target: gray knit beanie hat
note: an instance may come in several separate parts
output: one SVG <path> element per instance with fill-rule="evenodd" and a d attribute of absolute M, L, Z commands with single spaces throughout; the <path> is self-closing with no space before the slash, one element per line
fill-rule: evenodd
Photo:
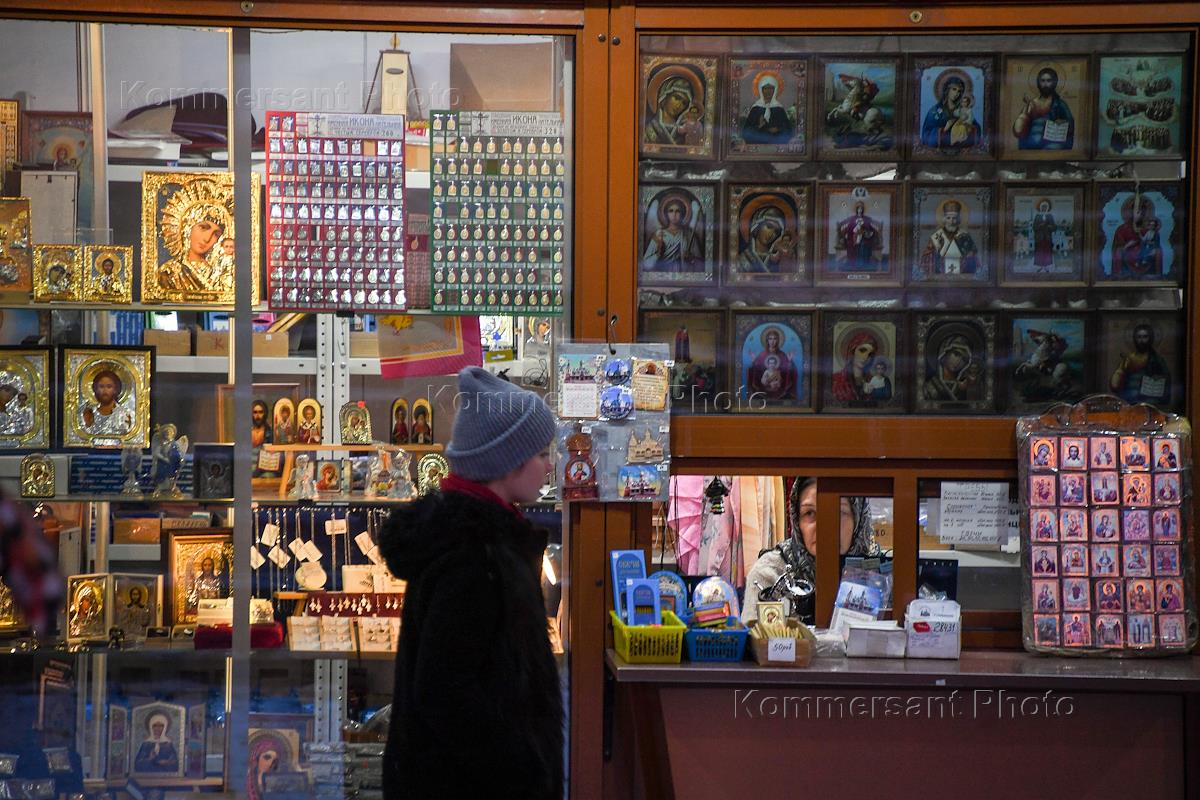
<path fill-rule="evenodd" d="M 554 437 L 556 429 L 554 415 L 540 396 L 495 376 L 481 367 L 466 367 L 458 375 L 458 410 L 454 423 L 451 441 L 445 450 L 452 472 L 463 478 L 485 483 L 503 477 L 545 449 Z"/>

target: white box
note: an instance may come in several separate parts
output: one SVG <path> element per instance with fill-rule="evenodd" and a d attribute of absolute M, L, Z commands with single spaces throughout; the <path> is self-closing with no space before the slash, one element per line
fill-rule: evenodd
<path fill-rule="evenodd" d="M 905 654 L 906 638 L 905 631 L 894 621 L 875 621 L 871 622 L 850 622 L 846 629 L 846 657 L 856 657 L 903 658 Z"/>
<path fill-rule="evenodd" d="M 958 659 L 961 651 L 961 607 L 954 601 L 912 600 L 908 607 L 905 620 L 908 654 L 909 658 L 925 658 Z"/>

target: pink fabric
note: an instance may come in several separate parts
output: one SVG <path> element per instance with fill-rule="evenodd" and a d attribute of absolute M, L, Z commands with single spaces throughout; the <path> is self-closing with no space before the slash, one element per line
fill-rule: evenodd
<path fill-rule="evenodd" d="M 695 569 L 698 562 L 701 533 L 701 512 L 703 501 L 704 476 L 682 475 L 671 477 L 667 518 L 668 525 L 675 530 L 677 538 L 677 564 L 682 573 L 687 575 L 696 574 Z"/>
<path fill-rule="evenodd" d="M 677 561 L 680 571 L 686 575 L 718 575 L 738 586 L 741 582 L 736 565 L 740 543 L 736 541 L 738 528 L 737 521 L 740 508 L 739 492 L 735 491 L 725 498 L 725 513 L 716 515 L 703 511 L 707 501 L 703 492 L 713 476 L 693 476 L 686 475 L 672 477 L 667 523 L 677 532 Z M 728 487 L 731 480 L 728 476 L 722 476 Z"/>

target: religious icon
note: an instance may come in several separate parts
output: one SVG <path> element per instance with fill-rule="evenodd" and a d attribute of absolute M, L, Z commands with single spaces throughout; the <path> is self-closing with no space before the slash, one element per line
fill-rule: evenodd
<path fill-rule="evenodd" d="M 1060 503 L 1065 506 L 1082 506 L 1087 505 L 1086 475 L 1077 473 L 1065 473 L 1059 476 Z"/>
<path fill-rule="evenodd" d="M 1117 469 L 1118 446 L 1116 437 L 1094 436 L 1089 439 L 1089 462 L 1092 469 Z"/>
<path fill-rule="evenodd" d="M 1153 549 L 1154 557 L 1154 576 L 1180 576 L 1181 552 L 1179 545 L 1155 545 Z"/>
<path fill-rule="evenodd" d="M 1034 613 L 1051 613 L 1059 611 L 1059 591 L 1058 580 L 1033 580 L 1032 585 L 1034 600 Z"/>
<path fill-rule="evenodd" d="M 729 136 L 727 155 L 730 159 L 785 156 L 791 159 L 804 158 L 809 155 L 808 95 L 808 61 L 804 59 L 755 59 L 731 58 L 729 64 L 728 120 Z"/>
<path fill-rule="evenodd" d="M 923 411 L 991 411 L 994 407 L 995 317 L 988 315 L 930 315 L 919 317 L 917 324 L 917 409 Z"/>
<path fill-rule="evenodd" d="M 1086 460 L 1088 449 L 1088 439 L 1080 437 L 1063 437 L 1061 441 L 1060 462 L 1060 468 L 1067 470 L 1083 470 L 1087 468 Z"/>
<path fill-rule="evenodd" d="M 844 58 L 823 58 L 818 61 L 818 70 L 823 84 L 817 121 L 817 150 L 820 158 L 843 161 L 861 159 L 886 161 L 899 159 L 897 121 L 900 117 L 898 83 L 898 61 L 894 59 L 848 56 Z"/>
<path fill-rule="evenodd" d="M 179 436 L 175 424 L 167 423 L 154 426 L 151 442 L 152 464 L 150 468 L 150 477 L 153 488 L 153 497 L 176 499 L 182 497 L 182 492 L 178 489 L 177 482 L 189 444 L 188 436 Z"/>
<path fill-rule="evenodd" d="M 113 625 L 122 630 L 126 642 L 139 642 L 145 639 L 148 629 L 161 623 L 159 611 L 161 590 L 161 575 L 116 574 L 111 575 L 113 592 L 112 603 Z"/>
<path fill-rule="evenodd" d="M 64 388 L 61 426 L 63 447 L 110 447 L 135 446 L 146 448 L 150 446 L 150 426 L 153 377 L 153 347 L 107 347 L 98 345 L 87 347 L 64 347 L 60 356 Z"/>
<path fill-rule="evenodd" d="M 711 184 L 679 184 L 665 185 L 643 184 L 640 188 L 641 207 L 639 248 L 640 260 L 639 274 L 642 285 L 709 284 L 714 282 L 717 245 L 717 235 L 714 226 L 715 186 Z"/>
<path fill-rule="evenodd" d="M 403 398 L 397 398 L 392 405 L 392 418 L 391 443 L 401 445 L 409 443 L 409 403 Z"/>
<path fill-rule="evenodd" d="M 1156 580 L 1157 600 L 1156 609 L 1160 612 L 1180 612 L 1183 608 L 1184 598 L 1181 579 L 1176 578 Z"/>
<path fill-rule="evenodd" d="M 572 433 L 567 436 L 563 445 L 568 455 L 564 462 L 562 480 L 562 496 L 564 500 L 594 499 L 598 497 L 596 465 L 592 455 L 594 440 L 592 434 L 583 432 L 582 423 L 576 422 Z"/>
<path fill-rule="evenodd" d="M 1115 509 L 1098 509 L 1091 512 L 1092 530 L 1092 538 L 1096 541 L 1112 541 L 1117 539 L 1119 535 L 1119 518 Z"/>
<path fill-rule="evenodd" d="M 911 209 L 913 221 L 911 228 L 910 281 L 914 283 L 986 284 L 991 282 L 993 255 L 991 242 L 993 189 L 990 185 L 969 184 L 916 185 L 912 190 Z"/>
<path fill-rule="evenodd" d="M 31 242 L 30 200 L 23 197 L 0 197 L 0 294 L 22 294 L 32 290 L 33 271 L 33 246 Z"/>
<path fill-rule="evenodd" d="M 322 410 L 319 402 L 311 398 L 303 399 L 297 408 L 299 421 L 296 441 L 301 444 L 320 444 L 322 437 Z"/>
<path fill-rule="evenodd" d="M 1064 544 L 1061 548 L 1061 572 L 1063 576 L 1085 576 L 1089 575 L 1088 564 L 1088 549 L 1086 544 Z M 1105 574 L 1097 567 L 1097 574 Z"/>
<path fill-rule="evenodd" d="M 166 593 L 164 619 L 173 624 L 195 624 L 200 600 L 226 599 L 231 596 L 233 558 L 232 533 L 227 529 L 209 529 L 198 531 L 164 531 L 164 540 L 167 551 L 169 592 Z"/>
<path fill-rule="evenodd" d="M 1053 437 L 1040 437 L 1034 439 L 1030 446 L 1030 456 L 1031 468 L 1036 471 L 1044 471 L 1058 469 L 1058 440 Z"/>
<path fill-rule="evenodd" d="M 1119 441 L 1119 450 L 1122 469 L 1134 471 L 1150 471 L 1150 438 L 1145 436 L 1120 436 Z"/>
<path fill-rule="evenodd" d="M 1139 542 L 1151 540 L 1151 534 L 1149 512 L 1143 509 L 1122 509 L 1121 514 L 1121 521 L 1122 539 L 1126 542 Z"/>
<path fill-rule="evenodd" d="M 1180 440 L 1172 437 L 1154 437 L 1151 455 L 1155 471 L 1173 471 L 1181 468 Z"/>
<path fill-rule="evenodd" d="M 1048 509 L 1030 509 L 1030 533 L 1032 541 L 1049 542 L 1056 541 L 1058 537 L 1058 522 L 1055 511 Z"/>
<path fill-rule="evenodd" d="M 1095 626 L 1095 644 L 1104 648 L 1120 648 L 1124 646 L 1123 617 L 1118 614 L 1097 615 Z"/>
<path fill-rule="evenodd" d="M 142 195 L 141 291 L 143 302 L 230 304 L 234 303 L 235 255 L 234 177 L 232 173 L 171 173 L 147 172 L 143 174 Z M 256 173 L 251 174 L 251 213 L 252 259 L 250 274 L 256 277 L 259 269 L 259 211 L 260 179 Z M 257 282 L 255 278 L 253 295 L 257 295 Z"/>
<path fill-rule="evenodd" d="M 724 333 L 724 314 L 717 312 L 658 310 L 641 310 L 638 329 L 639 341 L 671 343 L 673 364 L 670 368 L 670 388 L 672 399 L 672 413 L 704 413 L 715 408 L 715 402 L 724 385 L 725 338 Z"/>
<path fill-rule="evenodd" d="M 79 301 L 81 297 L 83 262 L 82 248 L 72 245 L 38 245 L 33 246 L 34 255 L 33 300 L 39 302 L 64 301 L 68 302 Z"/>
<path fill-rule="evenodd" d="M 133 756 L 131 775 L 135 777 L 179 777 L 183 775 L 184 765 L 182 755 L 184 751 L 186 708 L 180 705 L 157 702 L 133 707 L 131 717 L 131 734 L 143 737 Z"/>
<path fill-rule="evenodd" d="M 1128 610 L 1133 613 L 1152 613 L 1154 604 L 1154 586 L 1152 581 L 1143 579 L 1127 580 L 1127 588 L 1126 599 Z"/>
<path fill-rule="evenodd" d="M 898 285 L 902 277 L 896 266 L 899 241 L 898 231 L 894 221 L 899 212 L 899 190 L 894 184 L 821 184 L 818 188 L 817 214 L 820 237 L 817 246 L 817 266 L 816 279 L 818 284 L 868 283 L 886 285 Z"/>
<path fill-rule="evenodd" d="M 1090 604 L 1091 592 L 1088 579 L 1070 578 L 1063 578 L 1062 583 L 1062 601 L 1063 609 L 1067 611 L 1090 611 Z"/>
<path fill-rule="evenodd" d="M 1099 86 L 1096 156 L 1100 158 L 1181 158 L 1184 151 L 1184 125 L 1190 114 L 1184 95 L 1184 56 L 1180 54 L 1104 55 L 1099 60 Z"/>
<path fill-rule="evenodd" d="M 67 639 L 72 642 L 101 641 L 107 639 L 107 599 L 105 589 L 107 576 L 100 574 L 70 576 L 68 580 L 67 597 Z"/>
<path fill-rule="evenodd" d="M 429 445 L 434 444 L 433 412 L 429 399 L 419 398 L 412 404 L 412 425 L 410 435 L 410 444 Z"/>
<path fill-rule="evenodd" d="M 341 435 L 341 444 L 371 444 L 373 440 L 369 410 L 366 406 L 365 402 L 360 400 L 345 403 L 339 411 L 339 424 Z"/>
<path fill-rule="evenodd" d="M 736 359 L 737 410 L 746 411 L 780 410 L 795 411 L 812 410 L 811 376 L 812 371 L 812 315 L 806 314 L 736 313 L 733 317 L 735 355 Z"/>
<path fill-rule="evenodd" d="M 821 366 L 822 408 L 842 411 L 883 412 L 904 410 L 907 398 L 906 383 L 899 369 L 904 362 L 904 354 L 900 352 L 900 343 L 905 340 L 905 316 L 893 314 L 858 315 L 828 312 L 823 315 L 822 346 L 824 352 Z"/>
<path fill-rule="evenodd" d="M 1086 512 L 1081 509 L 1062 509 L 1060 516 L 1060 536 L 1063 541 L 1086 541 L 1088 537 L 1088 522 Z"/>
<path fill-rule="evenodd" d="M 24 498 L 48 498 L 55 496 L 55 466 L 53 461 L 47 456 L 43 454 L 28 454 L 21 460 L 20 469 L 20 495 Z"/>
<path fill-rule="evenodd" d="M 125 778 L 128 774 L 128 741 L 129 735 L 128 708 L 122 705 L 110 704 L 108 708 L 108 730 L 107 769 L 105 777 L 110 780 Z"/>
<path fill-rule="evenodd" d="M 1081 160 L 1087 157 L 1091 118 L 1089 59 L 1085 56 L 1024 55 L 1005 57 L 1004 76 L 1000 97 L 1000 119 L 998 136 L 1001 158 L 1015 160 Z"/>
<path fill-rule="evenodd" d="M 257 800 L 274 793 L 272 778 L 297 773 L 300 747 L 299 735 L 295 730 L 251 728 L 248 732 L 247 746 L 249 755 L 246 785 L 248 800 Z M 307 783 L 303 782 L 299 793 L 304 794 L 307 789 Z M 294 792 L 278 792 L 282 794 L 291 794 Z"/>
<path fill-rule="evenodd" d="M 341 474 L 340 464 L 335 461 L 320 461 L 317 466 L 316 489 L 320 492 L 331 492 L 336 493 L 342 491 Z"/>
<path fill-rule="evenodd" d="M 1127 645 L 1131 648 L 1146 648 L 1153 647 L 1155 643 L 1154 626 L 1154 616 L 1148 613 L 1143 614 L 1128 614 L 1127 619 Z"/>
<path fill-rule="evenodd" d="M 25 111 L 23 115 L 24 127 L 22 144 L 23 158 L 26 163 L 53 169 L 78 173 L 77 227 L 92 228 L 94 193 L 93 138 L 92 124 L 93 118 L 91 112 L 65 112 Z"/>
<path fill-rule="evenodd" d="M 1167 508 L 1165 509 L 1156 509 L 1153 514 L 1153 538 L 1157 541 L 1180 541 L 1182 533 L 1180 513 L 1178 509 Z"/>
<path fill-rule="evenodd" d="M 1186 616 L 1182 614 L 1163 614 L 1158 616 L 1159 636 L 1160 645 L 1167 647 L 1184 646 L 1187 642 L 1185 633 L 1186 629 Z"/>
<path fill-rule="evenodd" d="M 20 115 L 20 109 L 19 102 L 14 99 L 0 99 L 0 180 L 10 170 L 15 167 L 21 156 L 19 123 Z"/>
<path fill-rule="evenodd" d="M 1166 411 L 1179 408 L 1182 402 L 1184 375 L 1179 346 L 1183 340 L 1179 333 L 1179 318 L 1172 313 L 1144 314 L 1106 312 L 1100 319 L 1101 327 L 1100 376 L 1109 390 L 1129 403 L 1148 403 Z"/>
<path fill-rule="evenodd" d="M 446 458 L 438 453 L 428 453 L 418 461 L 417 468 L 418 490 L 421 495 L 438 490 L 442 480 L 450 474 L 449 464 Z"/>
<path fill-rule="evenodd" d="M 132 299 L 132 276 L 133 250 L 132 246 L 100 246 L 90 245 L 84 248 L 83 271 L 83 286 L 81 299 L 88 302 L 109 303 L 130 303 Z"/>
<path fill-rule="evenodd" d="M 1031 570 L 1034 577 L 1058 577 L 1058 547 L 1052 546 L 1034 546 L 1030 548 Z"/>
<path fill-rule="evenodd" d="M 1114 579 L 1097 581 L 1095 589 L 1096 601 L 1096 610 L 1110 612 L 1123 612 L 1123 602 L 1121 581 Z"/>
<path fill-rule="evenodd" d="M 1075 183 L 1037 186 L 1006 186 L 1002 241 L 1006 246 L 1001 283 L 1007 285 L 1084 285 L 1084 227 L 1082 227 L 1085 188 Z"/>
<path fill-rule="evenodd" d="M 641 62 L 643 114 L 641 148 L 642 154 L 663 157 L 710 158 L 714 156 L 714 130 L 716 101 L 717 58 L 662 55 L 644 55 Z"/>
<path fill-rule="evenodd" d="M 1122 183 L 1097 183 L 1095 212 L 1096 226 L 1096 269 L 1095 280 L 1099 283 L 1178 285 L 1186 269 L 1185 252 L 1186 228 L 1182 187 L 1176 183 Z"/>
<path fill-rule="evenodd" d="M 1086 321 L 1084 317 L 1058 316 L 1013 316 L 1012 321 L 1012 341 L 1004 371 L 1009 380 L 1007 410 L 1021 412 L 1041 412 L 1055 402 L 1077 403 L 1086 393 L 1088 371 L 1085 364 Z M 1075 468 L 1083 469 L 1082 451 L 1078 451 L 1079 461 Z"/>
<path fill-rule="evenodd" d="M 295 444 L 298 438 L 295 405 L 290 398 L 280 398 L 275 404 L 272 415 L 273 443 L 279 445 Z"/>
<path fill-rule="evenodd" d="M 1090 476 L 1091 505 L 1115 505 L 1119 503 L 1120 499 L 1118 474 L 1114 472 L 1099 472 L 1093 471 Z"/>
<path fill-rule="evenodd" d="M 51 446 L 50 411 L 51 396 L 50 369 L 51 360 L 49 347 L 0 347 L 0 449 L 44 448 Z"/>
<path fill-rule="evenodd" d="M 1150 545 L 1127 545 L 1122 548 L 1123 563 L 1122 570 L 1125 577 L 1149 577 L 1151 573 L 1151 554 Z M 1156 571 L 1155 574 L 1169 574 Z"/>
<path fill-rule="evenodd" d="M 804 185 L 731 185 L 728 204 L 729 260 L 728 279 L 730 283 L 804 283 L 810 280 L 808 246 L 809 187 Z"/>
<path fill-rule="evenodd" d="M 234 462 L 232 446 L 216 444 L 199 444 L 194 446 L 193 467 L 193 483 L 195 497 L 202 499 L 221 499 L 233 497 Z"/>
<path fill-rule="evenodd" d="M 1059 645 L 1059 618 L 1057 614 L 1051 614 L 1039 615 L 1035 614 L 1033 618 L 1034 622 L 1035 644 L 1050 647 L 1055 647 Z"/>
<path fill-rule="evenodd" d="M 1038 507 L 1055 506 L 1057 495 L 1057 481 L 1054 475 L 1033 474 L 1029 478 L 1029 505 Z"/>
<path fill-rule="evenodd" d="M 1070 647 L 1085 647 L 1091 645 L 1092 639 L 1090 614 L 1085 613 L 1075 613 L 1063 616 L 1063 645 Z"/>
<path fill-rule="evenodd" d="M 917 132 L 910 147 L 913 159 L 936 158 L 970 159 L 990 157 L 993 147 L 994 111 L 991 98 L 994 67 L 994 59 L 988 56 L 925 56 L 912 58 L 916 78 L 914 83 Z"/>
<path fill-rule="evenodd" d="M 1163 473 L 1154 475 L 1154 502 L 1163 505 L 1179 505 L 1181 502 L 1180 477 L 1178 473 Z"/>

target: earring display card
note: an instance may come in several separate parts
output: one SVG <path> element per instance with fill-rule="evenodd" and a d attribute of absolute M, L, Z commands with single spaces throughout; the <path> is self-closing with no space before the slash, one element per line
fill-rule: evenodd
<path fill-rule="evenodd" d="M 1023 569 L 1027 591 L 1023 592 L 1024 640 L 1026 650 L 1059 654 L 1092 655 L 1159 655 L 1188 652 L 1197 641 L 1192 544 L 1191 433 L 1187 420 L 1143 406 L 1127 406 L 1114 396 L 1096 396 L 1074 406 L 1058 406 L 1043 417 L 1023 417 L 1017 426 L 1021 489 Z"/>
<path fill-rule="evenodd" d="M 555 112 L 461 112 L 431 111 L 431 230 L 432 310 L 453 313 L 519 313 L 562 314 L 564 302 L 564 266 L 567 260 L 567 175 L 563 116 Z"/>
<path fill-rule="evenodd" d="M 404 116 L 271 111 L 267 113 L 267 231 L 268 307 L 274 311 L 403 311 L 406 307 L 404 264 L 405 230 Z"/>

